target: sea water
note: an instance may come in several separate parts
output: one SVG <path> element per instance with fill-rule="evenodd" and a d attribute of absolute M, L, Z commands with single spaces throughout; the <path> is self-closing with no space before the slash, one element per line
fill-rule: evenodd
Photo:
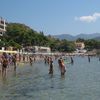
<path fill-rule="evenodd" d="M 17 70 L 15 71 L 11 70 L 14 68 L 7 70 L 7 74 L 6 77 L 2 77 L 0 74 L 0 100 L 99 100 L 100 98 L 100 62 L 98 58 L 96 57 L 91 57 L 89 63 L 87 55 L 83 57 L 81 56 L 77 56 L 73 57 L 74 62 L 73 64 L 69 63 L 65 63 L 66 69 L 66 71 L 65 76 L 61 76 L 59 69 L 58 62 L 57 60 L 54 60 L 54 71 L 53 75 L 48 74 L 49 70 L 49 65 L 44 63 L 44 61 L 39 61 L 35 62 L 31 67 L 28 63 L 23 64 L 19 64 L 17 67 Z M 68 57 L 67 61 L 70 62 L 70 60 Z"/>

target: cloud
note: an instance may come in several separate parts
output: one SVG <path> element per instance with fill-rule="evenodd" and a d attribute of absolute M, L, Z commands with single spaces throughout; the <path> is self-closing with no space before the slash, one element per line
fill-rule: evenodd
<path fill-rule="evenodd" d="M 87 16 L 75 17 L 75 20 L 80 20 L 78 21 L 86 22 L 91 23 L 89 22 L 94 22 L 98 19 L 100 18 L 100 13 L 95 13 L 92 15 Z"/>

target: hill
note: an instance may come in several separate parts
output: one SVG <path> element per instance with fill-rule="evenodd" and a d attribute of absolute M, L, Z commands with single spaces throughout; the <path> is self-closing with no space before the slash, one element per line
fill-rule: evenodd
<path fill-rule="evenodd" d="M 93 39 L 100 41 L 100 36 Z"/>
<path fill-rule="evenodd" d="M 100 33 L 95 33 L 91 34 L 79 34 L 75 36 L 67 34 L 54 35 L 52 36 L 55 38 L 57 38 L 61 40 L 64 39 L 66 39 L 70 41 L 77 40 L 75 39 L 81 38 L 87 40 L 87 39 L 91 39 L 100 37 Z"/>

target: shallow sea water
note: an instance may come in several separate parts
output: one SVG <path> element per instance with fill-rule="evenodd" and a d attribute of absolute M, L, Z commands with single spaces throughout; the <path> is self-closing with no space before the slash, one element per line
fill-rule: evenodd
<path fill-rule="evenodd" d="M 100 98 L 100 62 L 97 57 L 93 57 L 90 59 L 90 63 L 88 60 L 88 57 L 83 57 L 78 56 L 74 57 L 73 56 L 74 62 L 73 64 L 67 64 L 65 61 L 65 63 L 67 70 L 65 76 L 63 76 L 61 77 L 57 62 L 57 60 L 54 61 L 54 73 L 53 75 L 49 75 L 48 72 L 49 68 L 48 64 L 44 64 L 44 62 L 43 61 L 39 61 L 35 63 L 31 66 L 28 63 L 24 64 L 19 64 L 17 68 L 16 72 L 15 72 L 11 69 L 7 71 L 7 75 L 6 77 L 2 77 L 0 74 L 0 100 L 99 100 Z M 68 60 L 70 60 L 69 57 Z"/>

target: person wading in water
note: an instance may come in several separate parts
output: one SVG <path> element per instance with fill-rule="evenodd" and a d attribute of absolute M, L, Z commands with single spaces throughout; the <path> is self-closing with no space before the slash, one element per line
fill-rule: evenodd
<path fill-rule="evenodd" d="M 14 67 L 14 71 L 16 71 L 16 63 L 17 59 L 16 61 L 17 57 L 16 59 L 16 54 L 12 56 L 12 62 Z"/>
<path fill-rule="evenodd" d="M 1 61 L 2 67 L 2 76 L 6 76 L 6 69 L 8 65 L 8 63 L 7 54 L 5 53 L 3 53 Z"/>
<path fill-rule="evenodd" d="M 50 60 L 49 65 L 50 65 L 49 74 L 53 74 L 53 61 L 51 57 L 50 56 Z"/>
<path fill-rule="evenodd" d="M 63 58 L 61 62 L 61 75 L 65 75 L 66 69 Z"/>
<path fill-rule="evenodd" d="M 32 56 L 29 56 L 29 60 L 31 67 L 33 62 Z"/>

